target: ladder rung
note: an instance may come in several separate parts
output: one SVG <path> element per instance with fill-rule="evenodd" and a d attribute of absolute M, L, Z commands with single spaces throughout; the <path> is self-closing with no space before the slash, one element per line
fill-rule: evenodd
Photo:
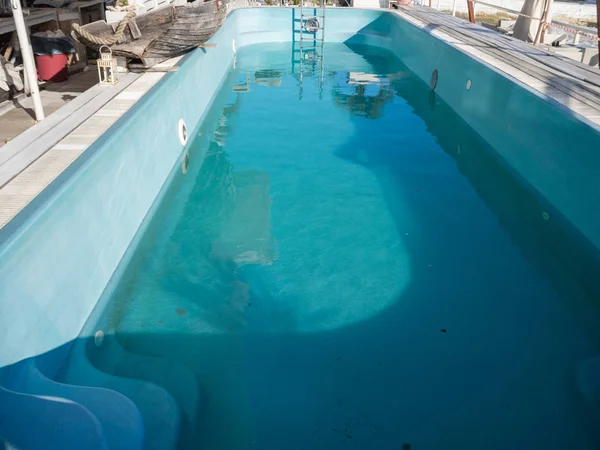
<path fill-rule="evenodd" d="M 317 28 L 317 31 L 320 30 L 324 29 L 322 28 L 324 27 L 320 26 Z M 305 23 L 307 22 L 309 21 L 305 21 Z"/>
<path fill-rule="evenodd" d="M 300 40 L 312 43 L 312 41 L 317 41 L 322 40 L 321 37 L 317 37 L 312 34 L 304 33 L 300 32 L 298 37 L 295 38 L 295 42 L 299 42 Z"/>
<path fill-rule="evenodd" d="M 324 29 L 320 28 L 313 32 L 311 31 L 307 31 L 303 29 L 295 30 L 293 31 L 296 33 L 298 33 L 306 35 L 317 35 L 315 34 L 319 31 L 324 31 L 322 30 Z"/>

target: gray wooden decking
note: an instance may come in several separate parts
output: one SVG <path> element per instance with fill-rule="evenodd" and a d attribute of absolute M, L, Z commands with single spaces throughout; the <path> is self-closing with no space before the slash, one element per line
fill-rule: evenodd
<path fill-rule="evenodd" d="M 147 92 L 166 75 L 166 72 L 137 74 L 131 73 L 122 76 L 120 82 L 115 86 L 103 86 L 95 85 L 37 124 L 18 136 L 0 149 L 0 230 L 12 220 L 87 149 L 96 140 L 124 114 Z M 172 68 L 182 57 L 163 62 L 158 68 Z M 17 226 L 27 218 L 27 214 L 21 214 L 21 221 L 12 222 Z"/>
<path fill-rule="evenodd" d="M 31 127 L 32 119 L 26 119 L 28 128 L 5 145 L 0 148 L 0 187 L 2 187 L 86 120 L 115 96 L 137 79 L 140 75 L 132 74 L 126 74 L 117 86 L 103 86 L 95 85 L 50 115 L 43 121 Z M 3 126 L 17 128 L 20 124 L 12 122 L 11 113 L 19 111 L 13 110 L 0 118 L 0 122 Z M 52 111 L 54 104 L 45 104 Z M 17 117 L 17 121 L 23 119 L 22 115 Z"/>
<path fill-rule="evenodd" d="M 97 73 L 95 69 L 69 75 L 69 80 L 59 83 L 49 83 L 40 87 L 40 93 L 45 115 L 49 116 L 69 103 L 99 82 Z M 35 124 L 35 116 L 32 98 L 22 93 L 10 101 L 0 103 L 0 161 L 2 160 L 3 146 L 30 128 Z"/>
<path fill-rule="evenodd" d="M 409 7 L 399 7 L 397 14 L 439 37 L 443 34 L 460 49 L 484 61 L 510 76 L 520 81 L 596 124 L 600 126 L 600 70 L 596 67 L 591 67 L 510 37 L 430 8 L 413 6 Z"/>

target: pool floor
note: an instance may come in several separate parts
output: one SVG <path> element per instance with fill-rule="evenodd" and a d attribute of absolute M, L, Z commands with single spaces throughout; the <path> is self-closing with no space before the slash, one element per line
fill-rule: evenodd
<path fill-rule="evenodd" d="M 394 55 L 374 48 L 333 44 L 325 46 L 323 76 L 319 59 L 306 58 L 301 81 L 291 43 L 243 47 L 207 115 L 142 239 L 113 298 L 115 331 L 122 345 L 132 352 L 162 357 L 187 365 L 196 375 L 204 395 L 196 431 L 182 443 L 182 448 L 286 450 L 315 449 L 555 450 L 600 448 L 600 410 L 588 386 L 590 377 L 583 368 L 600 355 L 599 306 L 553 245 L 572 245 L 555 227 L 544 207 L 494 156 L 494 151 Z"/>

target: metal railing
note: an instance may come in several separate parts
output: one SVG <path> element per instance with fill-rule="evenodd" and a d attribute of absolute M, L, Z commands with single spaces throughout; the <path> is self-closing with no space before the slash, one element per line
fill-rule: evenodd
<path fill-rule="evenodd" d="M 551 26 L 562 29 L 569 32 L 573 35 L 573 44 L 578 44 L 581 36 L 587 37 L 591 37 L 593 39 L 598 39 L 598 37 L 593 34 L 596 30 L 596 29 L 588 27 L 584 27 L 575 25 L 568 23 L 552 20 Z"/>

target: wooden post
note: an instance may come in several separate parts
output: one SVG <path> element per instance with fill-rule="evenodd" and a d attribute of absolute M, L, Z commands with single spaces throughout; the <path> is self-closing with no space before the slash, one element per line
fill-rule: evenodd
<path fill-rule="evenodd" d="M 545 1 L 544 6 L 541 18 L 536 35 L 534 40 L 533 45 L 537 45 L 540 41 L 543 34 L 544 29 L 547 19 L 548 12 L 550 1 Z"/>
<path fill-rule="evenodd" d="M 432 0 L 429 0 L 429 6 L 431 9 L 432 5 Z"/>
<path fill-rule="evenodd" d="M 546 15 L 545 12 L 542 15 L 535 38 L 533 44 L 534 46 L 538 44 L 539 44 L 542 32 L 543 27 L 544 27 Z"/>
<path fill-rule="evenodd" d="M 469 20 L 471 23 L 475 23 L 475 18 L 474 5 L 472 0 L 467 0 L 468 6 L 468 14 Z"/>

